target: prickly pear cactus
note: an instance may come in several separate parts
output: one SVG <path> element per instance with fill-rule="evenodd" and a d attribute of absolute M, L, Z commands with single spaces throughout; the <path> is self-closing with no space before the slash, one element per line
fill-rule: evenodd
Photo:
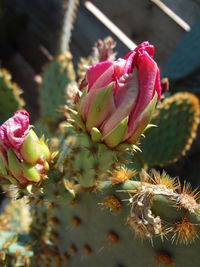
<path fill-rule="evenodd" d="M 39 91 L 40 94 L 39 101 L 41 109 L 40 111 L 41 117 L 41 122 L 51 126 L 63 118 L 60 108 L 65 105 L 66 101 L 66 90 L 68 83 L 69 83 L 75 80 L 75 74 L 73 68 L 71 55 L 68 52 L 67 54 L 63 54 L 59 56 L 47 65 L 44 71 L 42 78 L 42 83 L 41 87 Z"/>
<path fill-rule="evenodd" d="M 190 261 L 183 260 L 182 254 L 188 255 L 188 259 L 198 247 L 198 243 L 187 246 L 197 238 L 199 219 L 199 208 L 196 195 L 187 184 L 182 188 L 175 179 L 170 178 L 167 174 L 154 172 L 150 175 L 142 172 L 138 180 L 135 172 L 124 167 L 120 167 L 120 163 L 116 161 L 112 171 L 106 172 L 103 182 L 96 169 L 97 183 L 92 187 L 86 188 L 77 183 L 79 174 L 69 181 L 67 172 L 60 165 L 60 172 L 52 172 L 44 183 L 42 193 L 32 194 L 32 203 L 37 203 L 34 213 L 34 224 L 32 225 L 34 240 L 38 240 L 35 245 L 36 253 L 32 260 L 35 265 L 43 266 L 47 261 L 50 266 L 101 266 L 106 263 L 110 266 L 124 266 L 131 267 L 133 263 L 139 267 L 155 264 L 166 266 L 165 263 L 175 264 L 181 267 L 184 261 L 185 266 L 190 266 Z M 66 160 L 74 155 L 73 151 L 69 149 L 67 158 L 64 151 Z M 195 262 L 199 261 L 198 255 L 195 255 Z M 65 143 L 71 143 L 68 136 Z M 133 251 L 138 256 L 133 258 Z M 144 253 L 149 257 L 141 257 Z M 70 170 L 73 174 L 73 165 Z M 40 231 L 36 229 L 39 225 Z M 143 242 L 139 241 L 142 237 Z M 53 182 L 55 186 L 51 187 Z"/>
<path fill-rule="evenodd" d="M 11 75 L 4 69 L 0 69 L 0 116 L 0 121 L 1 123 L 5 121 L 7 119 L 18 109 L 22 108 L 24 104 L 24 102 L 20 95 L 22 92 L 18 87 L 16 84 L 11 81 Z"/>
<path fill-rule="evenodd" d="M 65 122 L 61 124 L 58 136 L 47 142 L 43 137 L 39 138 L 29 124 L 29 114 L 25 111 L 19 111 L 0 127 L 0 180 L 2 184 L 14 184 L 17 192 L 10 194 L 21 201 L 11 202 L 0 217 L 1 230 L 0 257 L 2 266 L 94 267 L 110 266 L 108 267 L 179 266 L 189 267 L 198 265 L 200 260 L 198 239 L 200 218 L 199 196 L 197 190 L 192 190 L 190 185 L 169 177 L 165 172 L 160 174 L 154 170 L 147 173 L 141 169 L 138 173 L 129 163 L 141 157 L 140 162 L 147 162 L 149 166 L 162 165 L 174 160 L 188 149 L 195 135 L 198 123 L 199 111 L 199 102 L 192 94 L 177 94 L 161 102 L 152 124 L 158 124 L 158 129 L 148 130 L 141 147 L 144 151 L 144 158 L 136 152 L 140 149 L 137 145 L 140 135 L 151 126 L 149 122 L 160 94 L 159 70 L 153 59 L 153 46 L 144 41 L 136 50 L 114 64 L 110 61 L 91 68 L 85 81 L 79 89 L 72 105 L 68 107 L 70 97 L 66 88 L 68 81 L 74 80 L 73 71 L 66 55 L 58 57 L 48 65 L 44 74 L 40 95 L 41 111 L 41 121 L 47 125 L 47 131 L 57 129 L 59 120 L 64 118 Z M 137 97 L 138 78 L 142 74 L 141 85 L 148 89 L 152 97 Z M 119 82 L 120 97 L 114 94 L 112 85 Z M 126 104 L 130 99 L 135 101 L 129 103 L 129 108 L 125 109 L 123 105 L 117 106 L 121 101 Z M 152 134 L 157 131 L 159 137 L 154 143 Z M 154 148 L 157 152 L 149 158 L 145 155 L 152 153 Z M 99 52 L 109 48 L 103 45 Z M 25 209 L 28 202 L 31 209 Z M 59 109 L 65 113 L 55 113 Z M 153 145 L 146 143 L 148 138 Z M 132 68 L 136 61 L 138 65 Z M 31 221 L 25 220 L 31 216 Z M 108 123 L 109 118 L 112 128 Z M 140 72 L 136 69 L 140 67 Z"/>
<path fill-rule="evenodd" d="M 165 99 L 159 104 L 157 112 L 151 123 L 159 127 L 150 129 L 145 134 L 146 138 L 141 141 L 142 153 L 138 153 L 137 156 L 138 161 L 143 168 L 146 163 L 149 167 L 156 166 L 163 166 L 176 161 L 188 151 L 194 139 L 195 139 L 198 127 L 200 111 L 198 98 L 194 95 L 190 93 L 185 92 L 183 93 L 177 93 Z"/>

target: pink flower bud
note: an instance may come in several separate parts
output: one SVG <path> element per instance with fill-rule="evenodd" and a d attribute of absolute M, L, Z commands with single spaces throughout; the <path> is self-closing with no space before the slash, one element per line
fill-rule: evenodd
<path fill-rule="evenodd" d="M 12 149 L 17 150 L 20 148 L 24 141 L 24 139 L 28 130 L 29 124 L 29 115 L 27 111 L 23 110 L 18 110 L 20 111 L 15 112 L 14 116 L 10 118 L 4 123 L 0 126 L 0 145 L 2 145 L 3 149 L 7 151 L 8 148 L 14 148 Z"/>
<path fill-rule="evenodd" d="M 92 128 L 97 127 L 102 135 L 102 140 L 109 146 L 114 147 L 123 141 L 134 143 L 137 141 L 136 136 L 141 135 L 149 122 L 152 114 L 155 107 L 156 101 L 160 99 L 161 91 L 159 70 L 156 63 L 153 59 L 154 47 L 147 42 L 143 42 L 130 52 L 122 59 L 121 58 L 114 62 L 108 61 L 102 62 L 89 68 L 86 75 L 88 86 L 88 90 L 85 96 L 82 97 L 80 101 L 80 111 L 82 119 L 85 121 L 87 130 L 91 133 Z M 108 90 L 108 85 L 111 86 L 111 95 Z M 115 140 L 112 145 L 113 135 Z"/>
<path fill-rule="evenodd" d="M 40 182 L 45 176 L 46 172 L 49 168 L 49 164 L 48 164 L 51 160 L 51 154 L 43 136 L 40 140 L 35 132 L 29 127 L 29 113 L 23 110 L 15 112 L 14 116 L 9 119 L 3 124 L 0 127 L 0 178 L 1 178 L 17 185 L 20 187 L 24 187 L 30 183 L 35 182 Z"/>

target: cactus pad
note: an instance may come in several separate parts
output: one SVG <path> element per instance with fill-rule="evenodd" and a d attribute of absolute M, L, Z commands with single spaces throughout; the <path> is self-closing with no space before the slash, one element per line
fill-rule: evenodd
<path fill-rule="evenodd" d="M 138 153 L 138 157 L 142 163 L 142 164 L 146 164 L 150 167 L 155 166 L 161 166 L 166 165 L 177 160 L 182 156 L 189 150 L 193 140 L 196 136 L 196 134 L 199 122 L 199 116 L 200 112 L 199 107 L 199 102 L 197 98 L 193 94 L 189 93 L 178 93 L 174 95 L 163 100 L 158 106 L 158 112 L 155 117 L 151 122 L 159 127 L 156 129 L 149 129 L 145 134 L 146 138 L 143 139 L 141 145 L 142 149 L 142 153 Z"/>
<path fill-rule="evenodd" d="M 66 88 L 68 84 L 75 79 L 75 76 L 72 63 L 72 57 L 68 52 L 67 54 L 63 54 L 59 56 L 48 64 L 45 69 L 43 75 L 43 79 L 41 87 L 39 92 L 40 94 L 39 100 L 41 108 L 41 117 L 42 121 L 47 123 L 51 125 L 59 121 L 63 116 L 61 112 L 58 112 L 62 106 L 66 104 Z"/>
<path fill-rule="evenodd" d="M 41 227 L 48 230 L 49 242 L 41 242 L 40 233 L 34 237 L 35 240 L 40 240 L 37 246 L 41 246 L 40 250 L 40 257 L 36 256 L 36 262 L 41 266 L 48 261 L 49 266 L 92 267 L 102 267 L 103 265 L 113 267 L 130 267 L 134 266 L 139 267 L 155 265 L 166 266 L 169 265 L 160 265 L 166 262 L 171 262 L 177 267 L 183 266 L 190 267 L 190 260 L 193 256 L 196 265 L 200 259 L 198 251 L 199 241 L 186 247 L 187 246 L 176 243 L 191 243 L 197 236 L 193 225 L 183 220 L 182 228 L 187 227 L 191 228 L 188 236 L 185 235 L 181 236 L 182 231 L 177 232 L 179 228 L 179 221 L 181 214 L 173 213 L 166 202 L 156 197 L 152 203 L 156 203 L 153 209 L 154 214 L 162 213 L 164 219 L 171 222 L 168 226 L 173 225 L 174 242 L 172 243 L 168 240 L 163 240 L 158 237 L 152 240 L 153 244 L 147 240 L 142 241 L 134 236 L 134 232 L 128 219 L 129 218 L 131 204 L 128 200 L 129 197 L 126 191 L 120 192 L 120 189 L 127 189 L 131 182 L 127 181 L 122 185 L 109 186 L 109 182 L 104 182 L 94 191 L 86 191 L 82 189 L 78 190 L 76 198 L 71 202 L 64 198 L 68 192 L 64 190 L 61 179 L 54 188 L 48 189 L 49 197 L 47 222 Z M 146 209 L 145 198 L 149 198 L 150 191 L 145 196 L 139 192 L 133 199 L 132 207 L 136 207 L 141 210 Z M 157 225 L 158 218 L 152 214 L 144 224 L 150 226 L 149 230 L 152 231 L 153 224 Z M 141 232 L 143 218 L 138 215 L 138 225 L 135 220 L 135 226 L 140 227 L 137 232 Z M 168 185 L 169 189 L 168 193 L 173 191 L 172 187 L 176 185 L 172 180 Z M 44 220 L 45 215 L 43 211 L 43 214 L 37 215 Z M 187 192 L 183 190 L 183 194 L 190 196 Z M 166 187 L 163 183 L 159 190 Z M 162 179 L 157 179 L 158 184 Z M 151 223 L 154 217 L 154 224 Z"/>
<path fill-rule="evenodd" d="M 0 69 L 0 116 L 0 123 L 4 122 L 6 120 L 18 109 L 22 108 L 24 104 L 24 102 L 20 97 L 21 91 L 15 83 L 11 82 L 11 75 L 4 69 Z"/>

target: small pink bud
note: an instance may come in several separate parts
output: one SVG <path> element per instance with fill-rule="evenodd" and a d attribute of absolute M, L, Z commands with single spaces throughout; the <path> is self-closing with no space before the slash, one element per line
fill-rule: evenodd
<path fill-rule="evenodd" d="M 18 110 L 20 111 L 15 112 L 14 116 L 9 119 L 3 124 L 0 127 L 0 146 L 1 144 L 6 151 L 8 148 L 12 148 L 16 150 L 20 148 L 24 141 L 25 136 L 28 131 L 29 123 L 29 115 L 27 111 L 23 110 Z"/>
<path fill-rule="evenodd" d="M 49 163 L 51 160 L 51 154 L 48 147 L 43 138 L 39 139 L 35 132 L 29 127 L 29 114 L 25 111 L 22 110 L 15 112 L 14 116 L 9 119 L 3 124 L 0 127 L 0 177 L 20 187 L 24 187 L 33 182 L 38 182 L 42 180 L 46 173 L 49 169 Z"/>

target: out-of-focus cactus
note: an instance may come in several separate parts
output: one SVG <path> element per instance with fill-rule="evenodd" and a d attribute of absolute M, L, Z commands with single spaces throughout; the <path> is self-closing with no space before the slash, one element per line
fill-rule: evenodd
<path fill-rule="evenodd" d="M 18 109 L 22 108 L 24 104 L 24 102 L 22 98 L 20 97 L 21 91 L 16 84 L 11 81 L 11 75 L 4 69 L 0 69 L 0 116 L 0 121 L 1 123 L 7 119 Z"/>
<path fill-rule="evenodd" d="M 42 84 L 39 91 L 40 96 L 39 98 L 40 108 L 41 106 L 40 113 L 41 117 L 40 119 L 41 123 L 47 124 L 51 128 L 49 129 L 53 131 L 52 129 L 55 123 L 59 122 L 59 120 L 63 119 L 63 115 L 60 108 L 66 104 L 66 90 L 68 83 L 69 83 L 75 80 L 75 74 L 73 68 L 71 55 L 68 52 L 59 56 L 47 65 L 42 76 Z"/>
<path fill-rule="evenodd" d="M 80 0 L 64 0 L 63 3 L 64 4 L 64 8 L 63 13 L 64 13 L 63 18 L 63 23 L 62 30 L 60 38 L 59 51 L 60 54 L 64 53 L 69 50 L 69 45 L 71 37 L 71 34 L 73 27 L 76 12 L 79 1 Z"/>
<path fill-rule="evenodd" d="M 27 203 L 27 199 L 26 198 L 15 201 L 15 199 L 11 200 L 9 204 L 5 208 L 1 214 L 0 219 L 0 235 L 1 239 L 0 244 L 1 248 L 0 257 L 0 262 L 1 266 L 29 266 L 30 262 L 30 257 L 32 257 L 33 253 L 31 250 L 31 245 L 30 245 L 32 241 L 28 235 L 31 221 L 29 205 Z M 11 197 L 15 190 L 14 188 L 9 194 Z"/>
<path fill-rule="evenodd" d="M 146 138 L 141 141 L 142 153 L 138 153 L 137 158 L 143 168 L 147 164 L 150 168 L 154 166 L 163 166 L 176 161 L 182 156 L 189 150 L 192 143 L 196 136 L 197 131 L 199 122 L 200 111 L 198 98 L 194 94 L 183 92 L 185 93 L 177 93 L 171 96 L 166 98 L 158 105 L 158 109 L 152 121 L 154 125 L 158 126 L 157 129 L 151 129 L 145 133 Z"/>

